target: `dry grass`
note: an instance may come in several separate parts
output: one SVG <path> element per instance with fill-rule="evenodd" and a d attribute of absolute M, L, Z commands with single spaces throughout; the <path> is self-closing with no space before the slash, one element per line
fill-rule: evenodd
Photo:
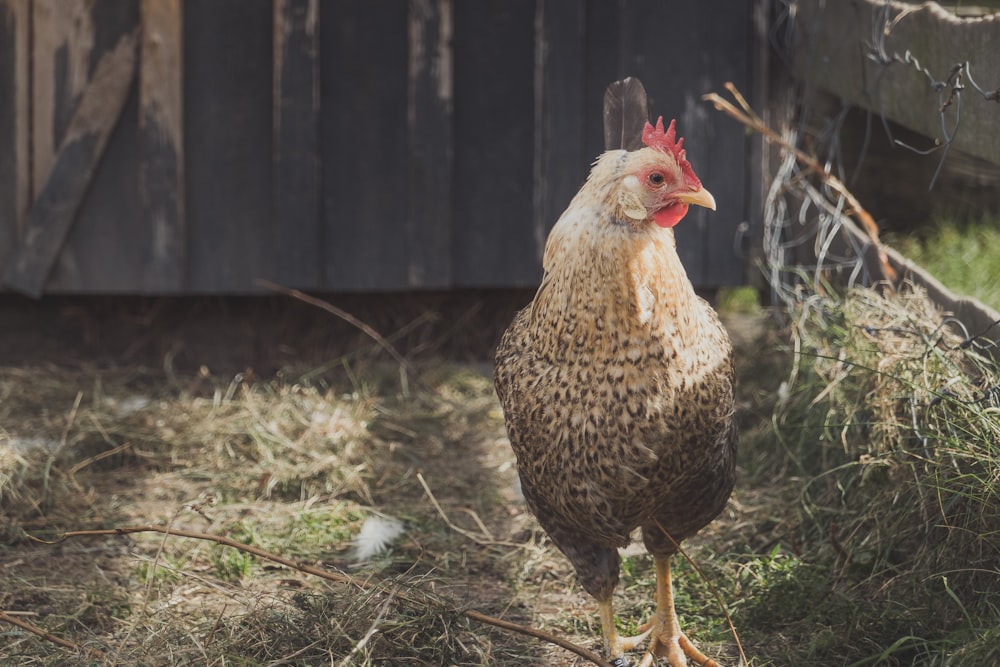
<path fill-rule="evenodd" d="M 434 362 L 420 366 L 420 388 L 402 396 L 397 366 L 361 355 L 331 371 L 310 373 L 303 380 L 167 376 L 135 370 L 32 368 L 0 369 L 0 498 L 5 546 L 0 546 L 0 610 L 22 612 L 24 619 L 80 646 L 78 655 L 14 628 L 0 627 L 0 664 L 88 664 L 87 648 L 102 651 L 104 664 L 180 665 L 185 664 L 534 664 L 565 651 L 470 621 L 461 611 L 470 607 L 522 623 L 534 620 L 516 589 L 529 579 L 565 581 L 569 567 L 558 562 L 516 497 L 512 463 L 490 378 L 480 370 Z M 350 573 L 356 585 L 325 582 L 218 545 L 158 535 L 76 540 L 51 546 L 32 542 L 25 535 L 51 540 L 64 530 L 150 524 L 223 535 L 301 562 Z M 406 534 L 371 563 L 351 563 L 351 545 L 366 517 L 381 512 L 403 520 Z"/>
<path fill-rule="evenodd" d="M 798 650 L 787 651 L 788 658 L 813 664 L 996 665 L 1000 613 L 993 597 L 1000 593 L 1000 439 L 1000 370 L 980 345 L 934 307 L 921 291 L 905 286 L 896 294 L 885 294 L 869 289 L 852 289 L 843 296 L 814 294 L 800 301 L 790 314 L 795 363 L 774 414 L 779 447 L 772 447 L 765 461 L 780 470 L 782 480 L 794 480 L 800 497 L 795 509 L 783 518 L 785 535 L 774 555 L 783 559 L 784 585 L 772 578 L 749 621 L 799 639 Z M 796 610 L 789 599 L 814 601 Z"/>
<path fill-rule="evenodd" d="M 486 367 L 421 361 L 409 396 L 403 396 L 398 366 L 372 352 L 352 355 L 320 368 L 284 372 L 275 377 L 184 375 L 133 367 L 7 367 L 0 369 L 0 608 L 79 646 L 72 651 L 7 624 L 0 624 L 0 665 L 582 665 L 585 661 L 551 644 L 476 623 L 461 612 L 470 608 L 551 632 L 592 650 L 601 650 L 595 605 L 575 583 L 569 565 L 549 544 L 515 492 L 513 462 Z M 739 352 L 740 484 L 724 514 L 685 546 L 709 581 L 677 562 L 678 605 L 685 628 L 706 651 L 733 666 L 737 651 L 710 588 L 716 588 L 731 611 L 752 667 L 788 665 L 990 665 L 996 663 L 998 573 L 997 378 L 996 367 L 916 292 L 887 297 L 864 289 L 841 296 L 804 296 L 783 339 L 761 314 L 730 319 Z M 63 530 L 149 524 L 222 535 L 308 565 L 349 574 L 345 582 L 330 582 L 217 544 L 156 534 L 77 539 L 49 545 L 27 540 L 25 534 L 51 540 Z M 626 552 L 616 603 L 623 629 L 631 630 L 652 612 L 653 567 L 641 550 Z M 406 533 L 369 563 L 352 563 L 351 543 L 374 512 L 402 519 Z"/>

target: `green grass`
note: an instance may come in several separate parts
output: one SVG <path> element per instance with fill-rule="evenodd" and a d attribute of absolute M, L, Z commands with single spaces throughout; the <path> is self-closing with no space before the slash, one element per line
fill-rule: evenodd
<path fill-rule="evenodd" d="M 728 313 L 750 314 L 760 312 L 761 308 L 758 289 L 749 286 L 719 288 L 716 306 L 719 312 Z"/>
<path fill-rule="evenodd" d="M 1000 309 L 1000 220 L 988 219 L 961 222 L 949 219 L 943 219 L 927 229 L 911 235 L 892 235 L 886 240 L 890 245 L 927 270 L 950 289 L 959 294 L 973 297 L 996 309 Z"/>

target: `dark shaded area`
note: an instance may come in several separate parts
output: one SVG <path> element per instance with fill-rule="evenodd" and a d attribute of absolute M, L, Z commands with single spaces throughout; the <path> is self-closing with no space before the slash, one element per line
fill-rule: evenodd
<path fill-rule="evenodd" d="M 923 152 L 934 147 L 933 140 L 891 122 L 853 107 L 847 113 L 838 136 L 842 162 L 845 166 L 845 182 L 854 194 L 876 219 L 883 231 L 911 231 L 942 216 L 953 216 L 960 220 L 1000 213 L 1000 166 L 953 149 L 945 157 L 941 148 L 925 156 L 896 144 L 894 139 Z M 934 178 L 943 156 L 945 160 L 935 183 Z"/>
<path fill-rule="evenodd" d="M 1 295 L 0 300 L 0 365 L 23 366 L 53 364 L 60 366 L 138 364 L 160 367 L 166 364 L 178 372 L 197 372 L 204 364 L 213 373 L 236 373 L 251 368 L 258 374 L 269 375 L 282 368 L 316 366 L 360 350 L 377 350 L 376 342 L 355 327 L 318 308 L 284 296 L 250 297 L 49 297 L 37 303 L 19 296 Z M 320 296 L 371 326 L 411 359 L 426 354 L 458 361 L 491 361 L 495 344 L 515 313 L 532 299 L 532 289 L 333 295 Z"/>

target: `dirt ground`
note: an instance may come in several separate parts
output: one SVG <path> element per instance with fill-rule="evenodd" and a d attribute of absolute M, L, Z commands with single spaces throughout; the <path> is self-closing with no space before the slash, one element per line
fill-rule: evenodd
<path fill-rule="evenodd" d="M 281 655 L 237 647 L 255 645 L 221 618 L 256 618 L 269 603 L 279 608 L 332 589 L 314 578 L 271 564 L 241 560 L 202 543 L 179 545 L 158 535 L 82 538 L 46 545 L 24 538 L 25 533 L 49 540 L 65 530 L 145 525 L 230 535 L 300 561 L 362 577 L 403 576 L 460 608 L 471 608 L 559 634 L 592 650 L 601 650 L 594 604 L 575 584 L 570 567 L 547 542 L 518 495 L 513 461 L 489 378 L 491 348 L 504 325 L 531 292 L 410 297 L 353 297 L 337 303 L 386 334 L 420 369 L 415 381 L 438 397 L 423 404 L 379 397 L 399 391 L 398 367 L 351 357 L 358 349 L 371 350 L 373 343 L 356 329 L 306 305 L 281 299 L 53 299 L 38 305 L 12 297 L 0 300 L 0 436 L 0 446 L 26 455 L 48 447 L 70 473 L 31 476 L 19 498 L 0 498 L 10 510 L 0 519 L 0 610 L 11 611 L 81 646 L 95 646 L 105 654 L 100 664 L 388 664 L 356 650 L 327 649 L 328 662 L 318 662 L 307 641 Z M 281 381 L 330 363 L 333 358 L 373 372 L 371 378 L 354 379 L 353 409 L 366 410 L 362 424 L 372 450 L 355 460 L 357 479 L 340 473 L 286 475 L 279 458 L 307 436 L 262 454 L 220 453 L 214 469 L 195 460 L 198 449 L 156 449 L 133 434 L 169 430 L 177 396 L 203 407 L 238 385 L 259 384 L 263 398 L 248 406 L 266 427 L 269 392 L 297 394 Z M 456 633 L 446 662 L 416 658 L 407 664 L 580 665 L 583 660 L 543 642 L 489 628 L 448 622 L 443 631 Z M 370 511 L 404 518 L 408 530 L 375 569 L 350 562 L 351 539 Z M 0 664 L 94 664 L 93 659 L 0 625 Z M 692 541 L 692 548 L 716 551 L 753 535 L 758 497 L 739 494 L 717 523 Z M 650 567 L 637 553 L 623 579 L 620 614 L 632 624 L 651 611 Z M 726 316 L 742 365 L 757 363 L 769 328 L 767 315 Z M 740 398 L 748 428 L 768 417 L 754 407 L 765 387 L 747 377 Z M 187 631 L 188 647 L 163 628 L 181 615 L 202 619 Z M 255 641 L 279 645 L 275 629 L 260 620 Z M 718 641 L 704 648 L 729 660 L 736 656 L 732 642 Z M 38 487 L 60 481 L 68 487 L 57 493 Z M 317 374 L 317 382 L 331 388 L 338 382 Z M 246 461 L 246 470 L 225 470 L 233 462 Z"/>

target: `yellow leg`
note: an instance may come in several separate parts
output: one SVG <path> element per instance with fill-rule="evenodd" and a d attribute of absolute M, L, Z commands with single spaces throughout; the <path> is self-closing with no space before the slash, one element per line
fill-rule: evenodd
<path fill-rule="evenodd" d="M 602 601 L 598 601 L 599 612 L 606 651 L 610 662 L 616 667 L 626 667 L 628 663 L 624 656 L 625 652 L 633 650 L 644 642 L 652 630 L 647 630 L 639 635 L 631 637 L 624 637 L 619 634 L 615 625 L 612 599 Z"/>
<path fill-rule="evenodd" d="M 652 633 L 647 650 L 638 667 L 651 667 L 656 657 L 666 657 L 670 667 L 688 667 L 688 658 L 703 667 L 719 667 L 718 663 L 709 658 L 691 644 L 687 637 L 681 632 L 674 605 L 670 565 L 670 558 L 655 556 L 657 587 L 657 609 L 648 631 Z"/>

